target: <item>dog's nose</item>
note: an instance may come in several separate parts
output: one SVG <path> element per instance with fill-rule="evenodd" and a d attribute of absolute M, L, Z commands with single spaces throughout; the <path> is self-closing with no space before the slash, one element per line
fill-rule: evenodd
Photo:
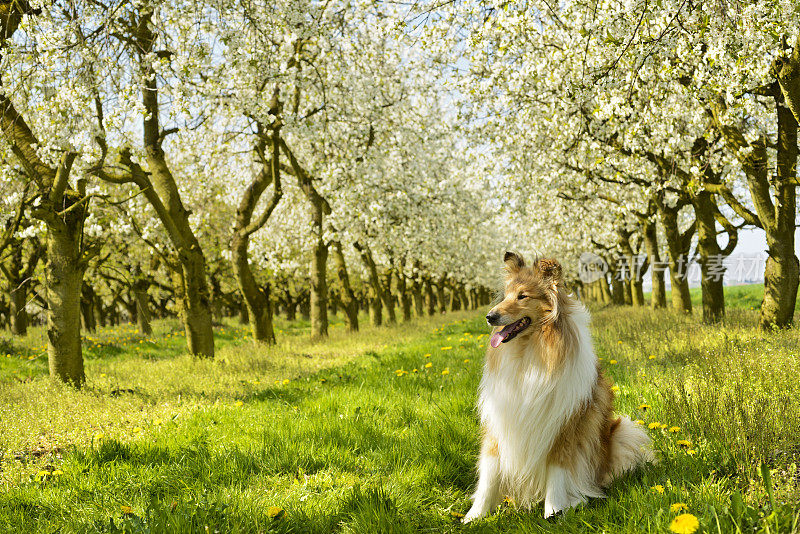
<path fill-rule="evenodd" d="M 491 325 L 497 325 L 500 318 L 500 314 L 497 312 L 491 312 L 485 316 L 488 324 Z"/>

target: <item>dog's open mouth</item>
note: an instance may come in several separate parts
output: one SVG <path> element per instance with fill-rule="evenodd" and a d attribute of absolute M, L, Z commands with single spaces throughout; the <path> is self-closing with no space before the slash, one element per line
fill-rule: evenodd
<path fill-rule="evenodd" d="M 515 322 L 505 326 L 503 329 L 493 335 L 490 340 L 490 345 L 494 348 L 498 347 L 501 343 L 507 342 L 531 325 L 531 319 L 527 317 L 523 317 L 523 318 Z"/>

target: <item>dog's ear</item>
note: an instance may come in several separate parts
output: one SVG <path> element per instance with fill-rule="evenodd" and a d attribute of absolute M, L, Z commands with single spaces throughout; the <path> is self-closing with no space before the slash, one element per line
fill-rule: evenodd
<path fill-rule="evenodd" d="M 561 310 L 559 308 L 559 286 L 563 286 L 563 273 L 561 265 L 555 259 L 547 259 L 543 258 L 536 261 L 533 266 L 536 273 L 538 273 L 546 287 L 546 294 L 551 306 L 551 309 L 545 320 L 546 323 L 555 323 L 559 316 Z"/>
<path fill-rule="evenodd" d="M 542 279 L 550 286 L 557 286 L 563 283 L 563 273 L 561 265 L 554 259 L 543 258 L 536 261 L 533 268 L 539 273 Z"/>
<path fill-rule="evenodd" d="M 504 256 L 504 260 L 506 271 L 510 274 L 514 274 L 526 265 L 523 257 L 517 253 L 509 251 L 507 251 Z"/>

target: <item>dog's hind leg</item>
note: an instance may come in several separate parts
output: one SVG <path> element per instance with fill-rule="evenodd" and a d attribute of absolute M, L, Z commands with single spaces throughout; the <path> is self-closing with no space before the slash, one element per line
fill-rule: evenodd
<path fill-rule="evenodd" d="M 462 520 L 466 523 L 481 518 L 494 510 L 501 502 L 500 489 L 501 477 L 498 452 L 496 442 L 490 438 L 485 437 L 479 460 L 478 470 L 479 478 L 477 487 L 473 497 L 473 505 Z"/>
<path fill-rule="evenodd" d="M 548 465 L 547 474 L 546 491 L 544 509 L 544 517 L 547 518 L 560 511 L 567 509 L 586 501 L 585 497 L 581 493 L 572 474 L 567 469 L 554 464 Z"/>

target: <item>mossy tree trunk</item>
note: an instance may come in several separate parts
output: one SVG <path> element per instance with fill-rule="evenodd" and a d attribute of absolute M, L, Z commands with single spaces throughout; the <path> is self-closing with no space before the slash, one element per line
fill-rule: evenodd
<path fill-rule="evenodd" d="M 85 180 L 78 180 L 76 189 L 70 183 L 72 166 L 77 154 L 64 151 L 57 166 L 53 168 L 40 159 L 37 149 L 41 144 L 12 102 L 8 91 L 0 91 L 0 131 L 35 188 L 40 202 L 32 211 L 33 217 L 44 222 L 46 231 L 44 247 L 46 251 L 45 276 L 45 289 L 48 361 L 51 376 L 80 388 L 85 381 L 81 342 L 80 319 L 81 285 L 87 261 L 92 254 L 83 247 L 83 227 L 88 211 L 89 198 L 85 194 Z M 0 11 L 0 51 L 11 38 L 24 16 L 36 14 L 26 2 L 21 1 L 5 4 Z"/>
<path fill-rule="evenodd" d="M 280 107 L 277 91 L 273 97 L 271 109 L 276 121 L 271 125 L 269 134 L 261 124 L 257 125 L 257 140 L 255 148 L 256 157 L 261 163 L 261 169 L 244 191 L 237 209 L 231 246 L 233 271 L 243 300 L 254 343 L 275 344 L 275 337 L 269 283 L 258 284 L 253 273 L 248 252 L 250 237 L 265 225 L 282 197 L 280 170 Z M 262 196 L 271 183 L 273 187 L 272 197 L 257 218 L 253 220 L 255 210 Z M 266 154 L 268 145 L 271 149 L 270 154 Z"/>
<path fill-rule="evenodd" d="M 379 326 L 383 324 L 382 311 L 382 290 L 379 275 L 370 248 L 365 244 L 361 242 L 355 242 L 354 247 L 360 254 L 362 261 L 367 269 L 369 281 L 369 294 L 370 318 L 372 326 Z"/>
<path fill-rule="evenodd" d="M 426 274 L 424 278 L 424 282 L 426 298 L 426 310 L 428 316 L 433 316 L 436 312 L 436 296 L 434 290 L 433 283 L 432 279 L 430 275 Z"/>
<path fill-rule="evenodd" d="M 44 248 L 38 239 L 34 237 L 25 240 L 14 238 L 13 235 L 17 228 L 9 227 L 7 255 L 7 260 L 0 263 L 0 269 L 5 277 L 7 283 L 6 287 L 9 298 L 8 318 L 10 331 L 13 336 L 26 336 L 29 324 L 29 318 L 26 308 L 31 283 L 35 270 L 44 254 Z M 0 253 L 4 252 L 0 246 Z"/>
<path fill-rule="evenodd" d="M 404 264 L 406 260 L 402 259 L 397 265 L 395 271 L 396 284 L 400 300 L 403 317 L 403 321 L 406 322 L 411 320 L 412 301 L 412 295 L 408 287 L 408 281 L 405 275 Z"/>
<path fill-rule="evenodd" d="M 349 332 L 357 332 L 359 329 L 358 317 L 359 309 L 359 304 L 351 285 L 345 259 L 340 241 L 333 241 L 333 252 L 336 271 L 340 287 L 340 296 L 342 308 L 344 309 L 347 324 Z"/>
<path fill-rule="evenodd" d="M 147 277 L 142 274 L 138 274 L 134 279 L 132 285 L 133 300 L 135 304 L 136 310 L 137 327 L 140 332 L 145 335 L 152 335 L 151 315 L 149 305 L 148 291 L 150 283 Z"/>
<path fill-rule="evenodd" d="M 658 241 L 656 224 L 648 214 L 642 221 L 642 232 L 650 267 L 652 287 L 650 306 L 654 309 L 666 308 L 666 293 L 664 269 L 661 266 L 661 260 Z"/>
<path fill-rule="evenodd" d="M 693 311 L 689 290 L 688 275 L 689 250 L 691 245 L 691 239 L 695 229 L 694 221 L 686 231 L 680 232 L 678 224 L 678 213 L 685 203 L 681 202 L 672 207 L 666 206 L 663 202 L 659 202 L 658 207 L 666 238 L 669 261 L 672 301 L 673 308 L 677 311 L 689 314 Z"/>
<path fill-rule="evenodd" d="M 97 325 L 93 304 L 95 292 L 90 283 L 84 281 L 81 291 L 81 313 L 84 330 L 91 333 L 95 333 Z"/>
<path fill-rule="evenodd" d="M 423 285 L 424 283 L 421 268 L 421 264 L 419 261 L 415 261 L 413 265 L 412 285 L 411 289 L 413 296 L 414 308 L 416 316 L 420 317 L 424 316 L 424 306 Z"/>
<path fill-rule="evenodd" d="M 445 291 L 446 289 L 446 284 L 448 280 L 448 277 L 446 273 L 443 273 L 436 282 L 436 297 L 438 312 L 441 313 L 445 313 L 447 304 Z"/>
<path fill-rule="evenodd" d="M 158 80 L 153 63 L 157 35 L 153 32 L 152 7 L 144 7 L 136 20 L 132 21 L 125 39 L 131 46 L 138 59 L 139 73 L 142 83 L 142 101 L 144 113 L 142 128 L 143 142 L 147 165 L 147 172 L 132 160 L 129 152 L 124 150 L 120 153 L 119 164 L 111 167 L 99 166 L 95 172 L 100 178 L 111 183 L 133 183 L 137 185 L 154 210 L 163 226 L 175 252 L 175 262 L 170 266 L 175 273 L 173 280 L 177 303 L 184 323 L 188 349 L 191 354 L 203 357 L 214 358 L 214 340 L 212 324 L 211 298 L 207 281 L 206 260 L 199 242 L 189 222 L 190 213 L 184 206 L 175 180 L 163 149 L 163 142 L 166 136 L 175 131 L 161 129 Z M 128 170 L 119 175 L 120 167 Z"/>
<path fill-rule="evenodd" d="M 387 313 L 387 324 L 396 324 L 395 302 L 392 292 L 392 282 L 394 274 L 394 270 L 391 266 L 385 269 L 380 277 L 381 295 L 384 307 Z"/>
<path fill-rule="evenodd" d="M 313 178 L 301 165 L 286 143 L 281 138 L 280 145 L 282 150 L 289 160 L 291 165 L 289 170 L 295 177 L 301 190 L 306 197 L 310 204 L 311 231 L 313 238 L 313 246 L 310 273 L 310 310 L 312 337 L 317 339 L 328 337 L 328 295 L 327 272 L 328 244 L 324 239 L 324 217 L 331 214 L 331 207 L 325 198 L 320 195 L 315 186 Z"/>
<path fill-rule="evenodd" d="M 716 184 L 705 186 L 710 192 L 720 194 L 734 211 L 747 223 L 761 228 L 765 231 L 768 249 L 768 255 L 764 275 L 764 297 L 760 311 L 759 328 L 766 331 L 792 325 L 800 273 L 794 242 L 796 212 L 797 162 L 798 157 L 797 136 L 798 123 L 784 95 L 784 79 L 780 78 L 758 90 L 761 95 L 774 97 L 778 137 L 776 146 L 776 163 L 774 181 L 770 178 L 771 159 L 768 151 L 769 141 L 763 136 L 749 142 L 739 127 L 724 118 L 726 103 L 720 95 L 708 110 L 714 126 L 724 139 L 730 151 L 738 160 L 746 176 L 751 200 L 756 212 L 750 211 L 738 200 L 727 186 Z"/>

